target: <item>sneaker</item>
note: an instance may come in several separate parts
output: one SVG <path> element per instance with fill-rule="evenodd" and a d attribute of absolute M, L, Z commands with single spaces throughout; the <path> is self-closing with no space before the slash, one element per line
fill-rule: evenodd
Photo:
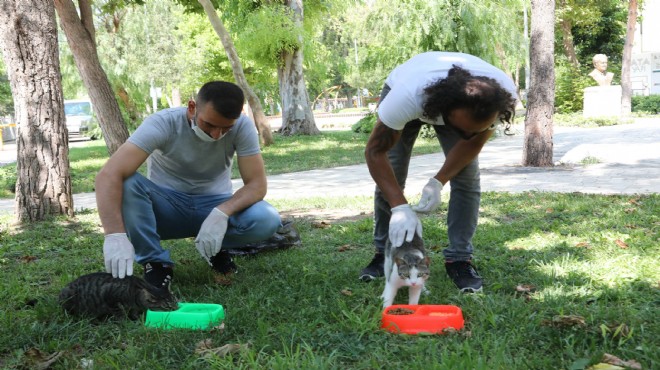
<path fill-rule="evenodd" d="M 287 248 L 294 246 L 301 246 L 302 244 L 299 232 L 296 229 L 292 220 L 283 221 L 283 225 L 269 238 L 261 242 L 249 243 L 242 247 L 230 250 L 229 253 L 236 255 L 252 255 L 262 251 Z"/>
<path fill-rule="evenodd" d="M 149 262 L 144 265 L 144 279 L 149 283 L 157 287 L 158 288 L 170 291 L 170 286 L 173 279 L 173 269 L 169 266 L 165 266 L 161 263 L 155 262 Z"/>
<path fill-rule="evenodd" d="M 213 270 L 222 274 L 237 273 L 237 266 L 234 262 L 229 252 L 230 251 L 222 250 L 210 259 L 211 264 Z"/>
<path fill-rule="evenodd" d="M 445 262 L 446 271 L 448 275 L 461 292 L 466 293 L 474 293 L 482 291 L 482 279 L 478 274 L 473 264 L 469 261 L 455 261 L 453 262 Z"/>
<path fill-rule="evenodd" d="M 360 274 L 359 279 L 365 282 L 368 282 L 380 277 L 384 276 L 384 253 L 376 253 L 370 263 L 362 270 Z"/>

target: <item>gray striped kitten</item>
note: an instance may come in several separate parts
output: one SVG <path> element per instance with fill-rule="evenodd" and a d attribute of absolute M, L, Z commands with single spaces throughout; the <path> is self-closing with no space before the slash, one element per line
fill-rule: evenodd
<path fill-rule="evenodd" d="M 149 309 L 156 311 L 172 311 L 178 308 L 177 300 L 169 291 L 157 288 L 140 278 L 133 276 L 127 276 L 123 279 L 113 278 L 112 274 L 99 272 L 84 275 L 66 285 L 60 292 L 59 301 L 66 312 L 72 315 L 81 316 L 97 319 L 103 319 L 113 317 L 120 318 L 127 317 L 132 320 L 136 320 Z"/>
<path fill-rule="evenodd" d="M 411 242 L 404 242 L 399 248 L 393 248 L 389 240 L 386 242 L 384 268 L 386 284 L 382 296 L 384 308 L 391 306 L 396 296 L 399 289 L 403 287 L 408 287 L 409 299 L 407 304 L 414 305 L 418 304 L 420 296 L 430 272 L 429 266 L 430 260 L 425 251 L 423 240 L 416 234 Z"/>

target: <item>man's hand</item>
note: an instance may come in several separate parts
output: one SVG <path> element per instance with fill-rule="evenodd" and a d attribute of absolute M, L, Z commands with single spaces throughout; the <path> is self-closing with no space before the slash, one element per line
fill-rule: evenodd
<path fill-rule="evenodd" d="M 391 209 L 392 213 L 389 225 L 389 238 L 394 248 L 401 246 L 403 244 L 404 238 L 408 242 L 412 242 L 415 232 L 421 237 L 422 235 L 422 226 L 417 216 L 409 204 L 403 204 Z"/>
<path fill-rule="evenodd" d="M 411 208 L 416 212 L 423 213 L 427 213 L 431 212 L 435 210 L 440 206 L 441 200 L 441 193 L 443 186 L 441 182 L 436 179 L 437 178 L 432 177 L 424 187 L 422 193 L 419 203 Z"/>
<path fill-rule="evenodd" d="M 132 244 L 129 240 L 126 233 L 113 233 L 105 236 L 103 249 L 106 272 L 112 273 L 113 277 L 122 279 L 126 276 L 131 276 L 133 273 L 134 248 Z"/>
<path fill-rule="evenodd" d="M 209 214 L 203 223 L 195 240 L 196 247 L 199 253 L 210 263 L 210 258 L 216 255 L 221 250 L 222 244 L 228 225 L 228 216 L 223 212 L 216 208 L 214 208 Z"/>

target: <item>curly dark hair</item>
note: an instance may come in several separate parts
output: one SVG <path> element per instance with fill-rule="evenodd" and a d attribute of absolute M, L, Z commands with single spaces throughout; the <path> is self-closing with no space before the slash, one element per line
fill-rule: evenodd
<path fill-rule="evenodd" d="M 424 90 L 427 98 L 423 106 L 423 110 L 426 117 L 435 119 L 439 116 L 446 116 L 455 109 L 467 109 L 475 120 L 485 120 L 495 112 L 499 112 L 499 120 L 505 124 L 505 133 L 509 133 L 515 111 L 515 98 L 494 79 L 482 76 L 475 76 L 459 66 L 453 65 L 446 78 L 439 79 L 426 86 Z"/>

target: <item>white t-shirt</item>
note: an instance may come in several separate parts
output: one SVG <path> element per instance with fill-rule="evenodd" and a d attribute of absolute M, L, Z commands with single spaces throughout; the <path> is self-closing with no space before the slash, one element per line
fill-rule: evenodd
<path fill-rule="evenodd" d="M 147 159 L 148 171 L 148 178 L 160 186 L 190 194 L 232 194 L 231 172 L 233 156 L 248 156 L 260 153 L 258 133 L 252 121 L 243 114 L 239 117 L 232 128 L 219 141 L 207 142 L 197 137 L 191 127 L 186 115 L 186 107 L 161 110 L 147 118 L 127 140 L 151 155 Z"/>
<path fill-rule="evenodd" d="M 397 130 L 402 130 L 407 122 L 418 119 L 424 122 L 436 125 L 444 125 L 442 118 L 438 117 L 434 120 L 423 116 L 423 105 L 425 98 L 424 89 L 430 84 L 447 77 L 448 72 L 454 65 L 458 65 L 476 76 L 483 76 L 495 79 L 500 85 L 517 98 L 517 89 L 511 78 L 499 69 L 477 57 L 468 54 L 451 52 L 426 52 L 415 56 L 397 67 L 390 73 L 385 82 L 392 89 L 378 106 L 378 115 L 381 121 L 390 128 Z"/>

